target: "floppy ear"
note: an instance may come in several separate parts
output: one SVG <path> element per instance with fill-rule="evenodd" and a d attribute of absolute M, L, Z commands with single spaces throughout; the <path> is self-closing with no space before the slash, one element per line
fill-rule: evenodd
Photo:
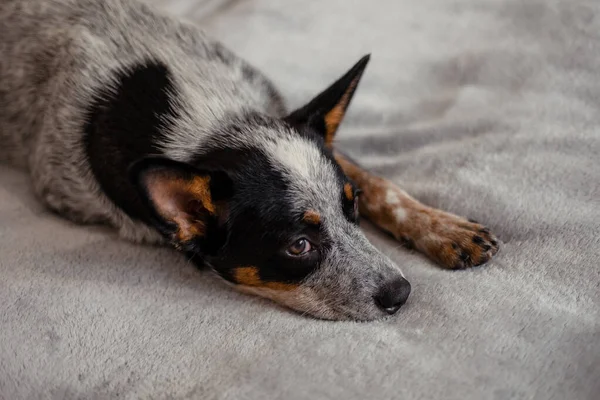
<path fill-rule="evenodd" d="M 140 196 L 147 206 L 157 229 L 164 235 L 178 244 L 189 242 L 193 239 L 205 239 L 211 229 L 218 225 L 220 214 L 224 212 L 224 205 L 226 201 L 232 194 L 232 182 L 224 171 L 203 171 L 186 164 L 162 158 L 144 158 L 132 165 L 130 169 L 130 178 L 138 190 Z"/>
<path fill-rule="evenodd" d="M 306 105 L 290 114 L 285 120 L 293 125 L 307 125 L 318 132 L 324 139 L 326 146 L 331 147 L 336 132 L 343 118 L 364 71 L 370 59 L 370 55 L 367 55 L 362 58 L 345 74 Z"/>

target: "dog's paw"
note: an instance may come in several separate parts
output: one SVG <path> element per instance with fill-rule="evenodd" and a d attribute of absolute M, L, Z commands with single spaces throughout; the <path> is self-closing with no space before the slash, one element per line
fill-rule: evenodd
<path fill-rule="evenodd" d="M 469 221 L 451 214 L 444 213 L 432 227 L 431 231 L 422 237 L 420 244 L 424 253 L 446 269 L 463 269 L 481 265 L 489 261 L 499 251 L 499 244 L 497 238 L 491 233 L 489 229 L 474 221 Z"/>
<path fill-rule="evenodd" d="M 381 228 L 392 235 L 407 247 L 416 249 L 441 266 L 450 269 L 462 269 L 480 265 L 489 261 L 499 248 L 498 240 L 486 227 L 474 221 L 470 221 L 453 214 L 421 204 L 391 182 L 382 178 L 360 174 L 354 176 L 361 180 L 361 186 L 363 193 L 360 197 L 360 212 Z"/>

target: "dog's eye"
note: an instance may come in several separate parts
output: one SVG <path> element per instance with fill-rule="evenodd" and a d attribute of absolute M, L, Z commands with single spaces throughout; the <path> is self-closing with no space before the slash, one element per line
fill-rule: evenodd
<path fill-rule="evenodd" d="M 312 250 L 312 246 L 310 242 L 306 239 L 302 238 L 293 243 L 287 250 L 287 253 L 292 256 L 301 256 L 306 254 Z"/>

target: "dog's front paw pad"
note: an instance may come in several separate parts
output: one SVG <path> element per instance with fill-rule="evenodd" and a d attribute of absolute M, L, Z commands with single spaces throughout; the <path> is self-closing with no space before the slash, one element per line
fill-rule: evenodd
<path fill-rule="evenodd" d="M 481 265 L 489 261 L 499 250 L 499 243 L 495 236 L 486 228 L 476 223 L 468 222 L 458 224 L 449 222 L 444 227 L 438 234 L 438 240 L 434 241 L 438 243 L 438 249 L 432 249 L 434 258 L 447 268 L 454 269 L 463 269 Z"/>

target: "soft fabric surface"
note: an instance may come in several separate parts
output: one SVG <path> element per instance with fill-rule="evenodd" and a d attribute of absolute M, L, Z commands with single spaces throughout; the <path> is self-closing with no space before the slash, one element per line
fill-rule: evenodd
<path fill-rule="evenodd" d="M 499 255 L 485 267 L 459 272 L 443 271 L 367 226 L 370 239 L 399 262 L 414 288 L 407 305 L 394 317 L 374 323 L 324 322 L 302 317 L 263 300 L 236 293 L 169 250 L 132 245 L 119 240 L 109 229 L 75 226 L 48 213 L 33 197 L 25 174 L 0 168 L 0 399 L 51 398 L 346 399 L 598 399 L 600 383 L 600 2 L 568 0 L 248 0 L 240 1 L 162 0 L 160 5 L 199 24 L 272 77 L 295 107 L 327 85 L 366 52 L 374 55 L 339 136 L 339 144 L 368 167 L 397 182 L 423 202 L 487 223 L 503 242 Z"/>

